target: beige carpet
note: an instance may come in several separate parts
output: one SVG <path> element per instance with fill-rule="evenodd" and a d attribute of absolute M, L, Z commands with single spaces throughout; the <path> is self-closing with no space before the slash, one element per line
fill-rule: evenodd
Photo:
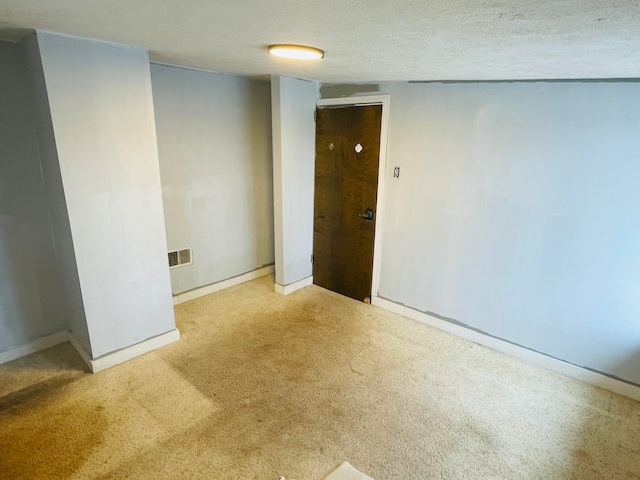
<path fill-rule="evenodd" d="M 346 459 L 373 479 L 640 479 L 640 403 L 539 368 L 365 304 L 359 303 L 313 286 L 283 298 L 272 292 L 274 279 L 267 277 L 176 307 L 182 341 L 93 376 L 85 372 L 83 364 L 68 344 L 0 366 L 0 477 L 16 479 L 53 478 L 254 479 L 321 480 Z"/>

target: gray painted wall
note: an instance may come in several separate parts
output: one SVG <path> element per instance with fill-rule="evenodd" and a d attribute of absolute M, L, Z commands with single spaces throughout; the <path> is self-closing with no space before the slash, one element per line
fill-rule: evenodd
<path fill-rule="evenodd" d="M 91 352 L 91 346 L 78 274 L 74 248 L 62 180 L 44 75 L 37 36 L 34 32 L 20 41 L 20 55 L 31 105 L 35 120 L 35 129 L 37 137 L 37 146 L 40 156 L 42 175 L 46 191 L 46 202 L 55 252 L 56 268 L 65 303 L 68 309 L 66 317 L 67 327 L 88 352 Z"/>
<path fill-rule="evenodd" d="M 165 233 L 148 55 L 145 50 L 42 32 L 37 33 L 70 223 L 93 359 L 175 329 L 167 262 Z"/>
<path fill-rule="evenodd" d="M 12 43 L 0 42 L 0 291 L 0 351 L 7 350 L 46 335 L 67 329 L 67 310 L 57 274 L 54 244 L 50 228 L 45 185 L 42 177 L 34 117 L 29 98 L 29 91 L 21 64 L 20 48 Z"/>
<path fill-rule="evenodd" d="M 287 77 L 273 76 L 271 81 L 272 103 L 272 121 L 274 164 L 275 243 L 276 273 L 276 283 L 285 286 L 312 276 L 311 256 L 313 247 L 314 173 L 315 159 L 315 126 L 314 115 L 318 94 L 318 84 L 314 82 Z"/>
<path fill-rule="evenodd" d="M 172 291 L 177 294 L 246 273 L 274 262 L 273 223 L 273 178 L 272 173 L 270 83 L 238 77 L 152 64 L 151 69 L 167 240 L 169 250 L 192 247 L 194 264 L 171 270 Z"/>
<path fill-rule="evenodd" d="M 381 83 L 379 91 L 391 94 L 389 145 L 380 296 L 422 311 L 433 312 L 514 343 L 640 384 L 640 218 L 637 211 L 640 204 L 640 82 L 558 83 L 531 83 L 419 84 Z M 325 96 L 353 93 L 355 87 L 322 89 Z M 400 179 L 392 179 L 393 166 L 401 166 Z"/>

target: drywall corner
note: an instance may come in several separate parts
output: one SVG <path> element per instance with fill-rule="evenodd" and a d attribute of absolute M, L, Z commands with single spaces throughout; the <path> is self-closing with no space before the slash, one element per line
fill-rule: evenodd
<path fill-rule="evenodd" d="M 66 201 L 48 95 L 45 75 L 37 32 L 33 32 L 20 40 L 19 45 L 21 58 L 31 94 L 41 166 L 43 181 L 45 185 L 49 212 L 49 221 L 54 244 L 57 268 L 69 313 L 68 319 L 69 327 L 79 342 L 90 352 L 91 346 L 78 274 L 77 264 Z"/>

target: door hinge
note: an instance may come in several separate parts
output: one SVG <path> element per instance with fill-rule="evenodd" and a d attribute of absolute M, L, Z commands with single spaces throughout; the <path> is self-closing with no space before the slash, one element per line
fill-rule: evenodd
<path fill-rule="evenodd" d="M 317 110 L 318 109 L 314 110 L 314 122 L 317 122 Z"/>
<path fill-rule="evenodd" d="M 313 265 L 314 261 L 314 254 L 311 254 L 311 262 Z"/>

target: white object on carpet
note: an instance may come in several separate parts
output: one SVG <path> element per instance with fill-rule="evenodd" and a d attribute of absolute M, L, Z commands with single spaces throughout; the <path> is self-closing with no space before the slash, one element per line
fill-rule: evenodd
<path fill-rule="evenodd" d="M 360 472 L 356 469 L 348 462 L 345 461 L 336 469 L 327 476 L 326 475 L 325 480 L 373 480 L 372 478 Z"/>

